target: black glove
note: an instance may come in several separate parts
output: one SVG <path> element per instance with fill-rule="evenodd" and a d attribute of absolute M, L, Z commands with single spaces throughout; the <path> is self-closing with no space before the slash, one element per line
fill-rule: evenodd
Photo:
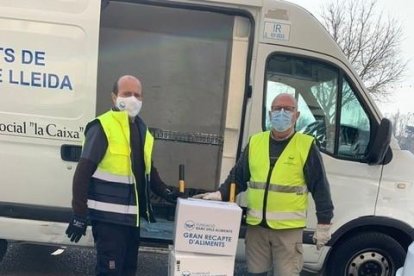
<path fill-rule="evenodd" d="M 65 232 L 71 242 L 73 242 L 77 243 L 80 239 L 82 236 L 86 234 L 87 223 L 86 219 L 75 215 L 72 219 L 73 220 L 69 223 L 68 227 Z"/>
<path fill-rule="evenodd" d="M 179 190 L 167 188 L 164 192 L 163 197 L 167 202 L 171 203 L 176 204 L 177 200 L 177 198 L 187 198 L 186 194 L 178 191 Z"/>

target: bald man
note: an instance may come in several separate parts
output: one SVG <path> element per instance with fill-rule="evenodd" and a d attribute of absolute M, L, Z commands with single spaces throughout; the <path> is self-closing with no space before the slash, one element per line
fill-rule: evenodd
<path fill-rule="evenodd" d="M 296 99 L 288 93 L 281 93 L 272 102 L 269 114 L 272 125 L 271 131 L 267 131 L 256 134 L 251 137 L 248 145 L 225 181 L 216 192 L 201 194 L 194 197 L 211 200 L 227 200 L 229 196 L 229 185 L 235 179 L 237 192 L 247 191 L 247 214 L 246 218 L 247 228 L 245 239 L 246 249 L 246 259 L 249 275 L 265 275 L 273 269 L 273 275 L 284 276 L 290 276 L 299 275 L 303 265 L 302 235 L 306 222 L 308 191 L 312 194 L 316 207 L 316 214 L 318 222 L 317 229 L 314 235 L 314 240 L 318 250 L 330 240 L 330 225 L 333 214 L 333 208 L 328 181 L 327 181 L 321 156 L 314 142 L 313 137 L 295 132 L 294 127 L 299 115 Z"/>
<path fill-rule="evenodd" d="M 112 93 L 113 109 L 99 116 L 86 126 L 84 143 L 80 160 L 74 174 L 72 207 L 74 216 L 65 232 L 72 242 L 77 242 L 85 234 L 87 225 L 87 217 L 90 220 L 97 253 L 96 275 L 136 275 L 140 231 L 140 216 L 151 222 L 155 222 L 150 201 L 149 189 L 170 202 L 174 202 L 179 194 L 177 190 L 170 188 L 161 180 L 157 171 L 152 162 L 152 152 L 154 139 L 147 127 L 139 116 L 143 101 L 142 84 L 135 76 L 126 75 L 121 77 L 115 82 Z"/>

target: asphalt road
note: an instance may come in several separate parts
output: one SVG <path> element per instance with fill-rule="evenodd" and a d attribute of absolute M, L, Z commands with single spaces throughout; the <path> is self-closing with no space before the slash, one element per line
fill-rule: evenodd
<path fill-rule="evenodd" d="M 56 255 L 51 255 L 59 248 L 40 245 L 16 244 L 10 244 L 7 252 L 3 260 L 0 264 L 0 275 L 11 276 L 42 276 L 46 275 L 50 276 L 60 275 L 58 276 L 81 275 L 94 275 L 94 268 L 95 256 L 94 249 L 89 248 L 71 247 L 66 248 L 63 253 Z M 168 275 L 168 254 L 166 249 L 142 248 L 139 254 L 139 273 L 136 275 L 145 276 L 161 276 Z M 246 267 L 244 263 L 238 262 L 235 267 L 235 275 L 239 276 L 246 275 Z M 317 275 L 304 272 L 300 276 L 315 276 Z"/>

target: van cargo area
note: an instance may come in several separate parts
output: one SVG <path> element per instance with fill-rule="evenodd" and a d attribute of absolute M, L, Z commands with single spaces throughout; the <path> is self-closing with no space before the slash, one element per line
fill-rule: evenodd
<path fill-rule="evenodd" d="M 167 185 L 176 186 L 178 182 L 178 164 L 185 164 L 185 184 L 189 195 L 204 190 L 211 191 L 217 189 L 219 182 L 228 175 L 221 175 L 221 161 L 223 157 L 223 145 L 225 129 L 230 127 L 234 138 L 225 142 L 237 146 L 239 142 L 239 130 L 242 121 L 236 122 L 235 126 L 226 126 L 226 112 L 229 102 L 229 77 L 231 73 L 235 16 L 206 11 L 117 2 L 112 2 L 102 9 L 100 25 L 97 92 L 97 115 L 107 111 L 111 106 L 110 90 L 116 78 L 121 75 L 132 74 L 139 76 L 143 84 L 144 101 L 141 116 L 150 128 L 157 141 L 154 150 L 154 163 Z M 174 208 L 161 208 L 166 205 L 161 202 L 154 207 L 173 216 Z M 233 152 L 227 154 L 230 159 L 234 159 L 236 152 L 233 145 Z M 247 38 L 242 41 L 245 45 L 243 55 L 247 55 Z M 231 99 L 236 103 L 243 99 L 244 93 L 239 93 L 239 99 Z M 244 79 L 239 79 L 240 86 L 244 86 Z M 154 194 L 153 200 L 160 201 Z"/>

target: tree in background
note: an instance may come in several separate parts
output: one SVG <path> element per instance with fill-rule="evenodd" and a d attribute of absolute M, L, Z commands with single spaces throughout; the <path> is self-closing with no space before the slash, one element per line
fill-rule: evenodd
<path fill-rule="evenodd" d="M 400 146 L 402 150 L 408 150 L 414 153 L 414 113 L 403 114 L 398 111 L 398 112 L 390 115 L 389 118 L 392 123 L 392 129 L 394 137 L 397 139 Z"/>
<path fill-rule="evenodd" d="M 402 36 L 402 29 L 401 25 L 397 19 L 384 15 L 382 11 L 377 12 L 377 2 L 374 0 L 370 1 L 358 0 L 330 0 L 332 1 L 322 8 L 322 23 L 338 44 L 354 67 L 372 96 L 377 100 L 382 96 L 391 94 L 386 90 L 388 86 L 397 82 L 401 79 L 406 67 L 407 62 L 402 59 L 400 52 L 400 48 Z"/>

